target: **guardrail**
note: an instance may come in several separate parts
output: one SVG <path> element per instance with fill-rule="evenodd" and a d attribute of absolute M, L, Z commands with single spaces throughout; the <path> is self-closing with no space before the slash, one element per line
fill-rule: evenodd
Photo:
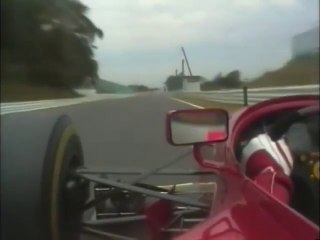
<path fill-rule="evenodd" d="M 259 102 L 273 98 L 285 96 L 296 95 L 319 95 L 319 85 L 304 85 L 302 86 L 293 86 L 279 87 L 257 88 L 248 88 L 244 87 L 243 89 L 221 90 L 213 91 L 189 92 L 183 92 L 179 93 L 205 100 L 219 102 L 235 104 L 251 105 Z"/>
<path fill-rule="evenodd" d="M 91 102 L 104 100 L 109 99 L 123 98 L 133 96 L 133 94 L 95 94 L 95 95 L 76 98 L 61 99 L 47 100 L 32 101 L 14 102 L 1 103 L 0 106 L 1 106 L 0 111 L 1 115 L 2 115 L 19 112 L 23 112 L 44 109 L 53 108 L 67 106 L 76 104 L 87 103 Z"/>

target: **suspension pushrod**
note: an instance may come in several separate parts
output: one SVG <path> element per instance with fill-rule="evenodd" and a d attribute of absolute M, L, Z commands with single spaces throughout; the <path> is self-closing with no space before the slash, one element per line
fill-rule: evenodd
<path fill-rule="evenodd" d="M 103 184 L 109 185 L 118 188 L 134 192 L 139 193 L 153 197 L 179 203 L 200 208 L 208 209 L 210 206 L 206 204 L 200 202 L 187 199 L 168 194 L 163 194 L 156 191 L 151 190 L 124 183 L 119 182 L 112 180 L 103 178 L 88 174 L 78 174 L 78 176 L 90 181 Z"/>

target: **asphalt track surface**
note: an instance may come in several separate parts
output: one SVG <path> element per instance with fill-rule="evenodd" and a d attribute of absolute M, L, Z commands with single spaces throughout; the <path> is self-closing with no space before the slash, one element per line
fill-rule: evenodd
<path fill-rule="evenodd" d="M 96 168 L 117 169 L 130 168 L 146 170 L 163 164 L 191 149 L 188 147 L 175 147 L 168 144 L 165 139 L 165 115 L 167 111 L 174 109 L 179 109 L 194 108 L 191 106 L 171 99 L 165 95 L 159 94 L 147 94 L 121 99 L 112 99 L 64 107 L 9 114 L 1 117 L 2 130 L 8 132 L 16 126 L 21 125 L 21 121 L 25 123 L 30 122 L 29 126 L 34 126 L 35 132 L 39 126 L 39 119 L 42 119 L 44 114 L 48 118 L 54 119 L 63 114 L 67 114 L 71 119 L 74 124 L 81 139 L 83 147 L 86 166 Z M 189 169 L 193 166 L 191 158 L 187 158 L 175 166 L 179 168 Z M 41 139 L 33 139 L 30 135 L 31 141 L 41 141 Z"/>
<path fill-rule="evenodd" d="M 36 141 L 37 145 L 39 149 L 33 149 L 31 154 L 42 152 L 45 145 L 42 138 L 37 136 L 37 130 L 44 126 L 46 119 L 56 119 L 59 115 L 66 114 L 70 117 L 81 139 L 85 158 L 85 165 L 90 168 L 112 170 L 112 169 L 129 170 L 133 169 L 137 170 L 146 171 L 163 165 L 183 155 L 187 155 L 168 168 L 172 170 L 191 170 L 197 168 L 192 159 L 191 146 L 178 147 L 172 146 L 167 143 L 165 137 L 165 115 L 167 111 L 175 109 L 189 109 L 194 107 L 170 98 L 164 94 L 158 93 L 146 94 L 120 99 L 111 99 L 57 108 L 15 113 L 1 116 L 1 140 L 5 141 L 4 134 L 15 134 L 18 128 L 20 137 L 24 131 L 29 135 L 24 137 L 31 141 Z M 183 182 L 197 180 L 192 177 L 170 177 L 151 179 L 143 181 L 148 182 L 163 184 Z M 18 144 L 13 148 L 19 151 L 28 151 L 28 145 L 21 146 Z M 21 126 L 28 126 L 28 130 Z M 32 136 L 30 132 L 36 133 Z"/>

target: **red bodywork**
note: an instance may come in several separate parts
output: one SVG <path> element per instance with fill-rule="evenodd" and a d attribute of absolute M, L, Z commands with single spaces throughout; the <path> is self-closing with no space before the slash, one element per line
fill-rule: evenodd
<path fill-rule="evenodd" d="M 213 201 L 209 217 L 201 223 L 193 227 L 190 231 L 174 239 L 179 240 L 269 240 L 273 239 L 290 240 L 298 240 L 302 239 L 311 240 L 318 239 L 319 235 L 319 227 L 288 206 L 279 201 L 254 183 L 253 181 L 242 174 L 235 156 L 234 148 L 242 133 L 246 129 L 254 122 L 276 112 L 305 107 L 312 105 L 319 104 L 319 100 L 317 96 L 296 96 L 275 99 L 266 101 L 243 109 L 235 113 L 230 117 L 229 126 L 229 136 L 227 142 L 221 142 L 216 144 L 215 158 L 225 160 L 218 165 L 208 161 L 202 161 L 199 157 L 199 145 L 194 145 L 194 156 L 201 168 L 212 169 L 214 174 L 218 175 L 217 191 Z"/>

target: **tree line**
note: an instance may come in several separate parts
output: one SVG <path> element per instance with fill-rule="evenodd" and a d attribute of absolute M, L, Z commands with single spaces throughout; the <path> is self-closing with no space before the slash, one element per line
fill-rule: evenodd
<path fill-rule="evenodd" d="M 143 92 L 152 91 L 156 91 L 160 89 L 156 88 L 150 88 L 144 85 L 138 85 L 132 84 L 134 85 L 128 85 L 129 88 L 134 92 Z"/>
<path fill-rule="evenodd" d="M 96 47 L 93 45 L 95 38 L 103 38 L 103 32 L 87 17 L 88 7 L 79 1 L 75 0 L 58 0 L 54 1 L 36 0 L 1 0 L 1 81 L 13 81 L 18 79 L 22 81 L 27 81 L 31 83 L 47 85 L 59 87 L 75 87 L 81 85 L 85 80 L 89 80 L 93 82 L 98 78 L 98 65 L 94 57 L 93 49 Z"/>
<path fill-rule="evenodd" d="M 242 83 L 240 79 L 240 71 L 236 70 L 234 70 L 224 76 L 220 73 L 214 78 L 210 81 L 204 82 L 206 83 L 201 84 L 201 90 L 204 91 L 229 88 L 237 88 L 241 87 Z"/>

